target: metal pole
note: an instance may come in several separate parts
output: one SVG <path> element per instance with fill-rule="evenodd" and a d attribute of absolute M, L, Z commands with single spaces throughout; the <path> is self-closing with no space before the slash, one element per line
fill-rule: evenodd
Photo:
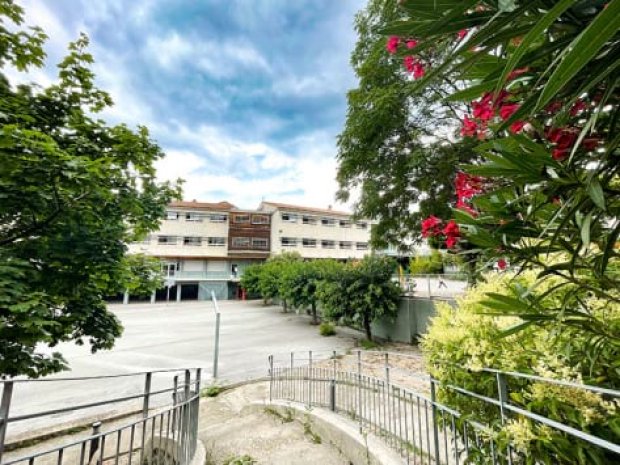
<path fill-rule="evenodd" d="M 508 394 L 506 380 L 502 373 L 496 373 L 496 376 L 498 388 L 498 398 L 499 402 L 500 410 L 501 421 L 502 425 L 506 422 L 507 416 L 504 406 L 508 399 Z M 509 444 L 508 447 L 508 464 L 512 465 L 512 450 Z"/>
<path fill-rule="evenodd" d="M 387 383 L 389 384 L 390 378 L 390 373 L 389 375 L 390 370 L 389 365 L 389 355 L 387 352 L 384 354 L 385 362 L 384 361 L 385 369 L 385 378 Z"/>
<path fill-rule="evenodd" d="M 438 464 L 440 463 L 439 438 L 437 419 L 436 397 L 435 380 L 431 375 L 430 379 L 431 397 L 432 424 L 433 426 L 433 436 L 435 452 L 435 463 Z"/>
<path fill-rule="evenodd" d="M 0 403 L 0 464 L 2 461 L 2 455 L 3 455 L 6 432 L 8 428 L 8 423 L 9 413 L 14 383 L 13 381 L 8 381 L 3 384 L 3 388 L 2 399 Z"/>
<path fill-rule="evenodd" d="M 269 371 L 270 381 L 269 398 L 270 403 L 272 400 L 273 379 L 273 355 L 269 355 Z"/>
<path fill-rule="evenodd" d="M 177 417 L 177 411 L 176 407 L 178 399 L 178 375 L 175 375 L 173 379 L 173 391 L 172 395 L 173 401 L 172 422 L 172 430 L 173 434 L 176 429 Z"/>
<path fill-rule="evenodd" d="M 312 407 L 312 389 L 313 385 L 312 381 L 313 377 L 312 372 L 313 369 L 312 364 L 312 351 L 309 351 L 309 370 L 308 391 L 308 407 Z"/>
<path fill-rule="evenodd" d="M 361 373 L 362 369 L 361 362 L 361 350 L 357 350 L 358 366 L 358 371 L 357 375 L 358 381 L 358 413 L 360 428 L 360 434 L 362 429 L 362 396 L 361 389 L 362 391 L 361 382 Z"/>
<path fill-rule="evenodd" d="M 332 379 L 330 383 L 330 410 L 334 412 L 336 411 L 336 384 L 335 379 Z"/>
<path fill-rule="evenodd" d="M 428 296 L 430 299 L 431 295 L 431 284 L 430 275 L 427 275 L 427 280 Z"/>
<path fill-rule="evenodd" d="M 196 373 L 196 394 L 199 395 L 200 395 L 201 382 L 201 374 L 202 370 L 201 368 L 197 368 Z"/>
<path fill-rule="evenodd" d="M 89 456 L 88 463 L 90 463 L 92 458 L 95 454 L 96 452 L 99 448 L 99 443 L 100 439 L 101 438 L 98 437 L 91 439 L 89 452 Z M 99 434 L 100 432 L 101 422 L 96 422 L 92 424 L 92 435 L 94 436 Z"/>
<path fill-rule="evenodd" d="M 211 291 L 212 300 L 214 305 L 214 310 L 216 314 L 215 329 L 214 355 L 213 364 L 213 378 L 217 380 L 218 374 L 219 348 L 220 321 L 220 314 L 219 309 L 214 291 Z"/>
<path fill-rule="evenodd" d="M 149 405 L 152 377 L 152 373 L 148 372 L 145 376 L 145 383 L 143 403 L 143 418 L 149 417 L 148 416 Z"/>

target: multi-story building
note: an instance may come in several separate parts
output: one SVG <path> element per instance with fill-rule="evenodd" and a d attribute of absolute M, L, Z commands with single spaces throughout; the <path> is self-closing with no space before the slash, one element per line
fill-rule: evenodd
<path fill-rule="evenodd" d="M 288 205 L 271 202 L 262 202 L 258 210 L 242 210 L 228 202 L 208 203 L 193 201 L 171 202 L 158 231 L 150 235 L 145 241 L 129 245 L 129 253 L 142 253 L 160 258 L 166 277 L 166 287 L 151 295 L 151 301 L 173 299 L 179 300 L 194 299 L 202 300 L 210 299 L 212 290 L 218 299 L 240 298 L 239 279 L 248 265 L 266 260 L 269 256 L 287 251 L 297 251 L 306 259 L 322 258 L 351 259 L 362 258 L 369 253 L 370 221 L 352 221 L 350 214 L 331 210 Z M 125 303 L 130 297 L 125 295 Z"/>
<path fill-rule="evenodd" d="M 362 258 L 369 253 L 370 222 L 365 220 L 353 221 L 350 213 L 336 211 L 331 209 L 323 209 L 306 207 L 263 201 L 258 209 L 272 214 L 271 240 L 273 253 L 279 253 L 289 251 L 298 251 L 303 258 L 318 258 L 355 259 Z"/>

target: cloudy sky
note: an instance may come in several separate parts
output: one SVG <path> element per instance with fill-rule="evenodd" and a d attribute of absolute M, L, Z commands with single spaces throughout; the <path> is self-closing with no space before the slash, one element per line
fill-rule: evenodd
<path fill-rule="evenodd" d="M 334 197 L 336 186 L 335 138 L 342 128 L 346 111 L 346 91 L 355 85 L 355 78 L 349 66 L 349 56 L 355 41 L 352 17 L 365 4 L 363 0 L 17 0 L 26 10 L 28 24 L 42 26 L 50 37 L 46 47 L 48 57 L 46 70 L 32 72 L 27 79 L 47 84 L 54 79 L 55 65 L 65 53 L 66 45 L 82 31 L 90 36 L 98 83 L 113 96 L 116 106 L 102 115 L 110 123 L 145 124 L 168 155 L 157 167 L 161 179 L 185 178 L 185 198 L 209 201 L 228 200 L 241 207 L 256 207 L 261 199 L 325 207 L 330 204 L 337 206 Z"/>

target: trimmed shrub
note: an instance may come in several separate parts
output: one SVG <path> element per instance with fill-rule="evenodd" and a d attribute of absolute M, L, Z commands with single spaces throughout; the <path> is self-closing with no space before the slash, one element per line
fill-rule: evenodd
<path fill-rule="evenodd" d="M 336 331 L 334 325 L 328 322 L 322 322 L 319 327 L 319 331 L 320 335 L 325 336 L 332 336 L 336 334 Z"/>

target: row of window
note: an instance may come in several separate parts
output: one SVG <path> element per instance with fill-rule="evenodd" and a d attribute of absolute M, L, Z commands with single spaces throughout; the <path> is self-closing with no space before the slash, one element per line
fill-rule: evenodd
<path fill-rule="evenodd" d="M 210 246 L 226 246 L 226 237 L 211 237 L 189 236 L 180 237 L 174 236 L 157 236 L 157 243 L 160 245 L 177 245 L 182 240 L 181 244 L 188 246 L 201 246 L 205 243 Z M 150 244 L 150 240 L 144 241 Z"/>
<path fill-rule="evenodd" d="M 335 249 L 338 244 L 338 249 L 344 249 L 348 250 L 353 249 L 354 245 L 356 250 L 368 250 L 368 243 L 364 242 L 341 241 L 327 240 L 320 240 L 307 238 L 297 239 L 299 238 L 281 237 L 281 243 L 282 247 L 296 247 L 300 244 L 306 248 L 316 248 L 320 244 L 321 248 L 330 249 Z"/>
<path fill-rule="evenodd" d="M 266 238 L 260 238 L 238 237 L 233 237 L 231 246 L 234 248 L 263 249 L 269 249 L 269 240 Z"/>
<path fill-rule="evenodd" d="M 281 216 L 283 222 L 292 223 L 298 223 L 301 218 L 302 225 L 303 224 L 315 225 L 320 224 L 324 226 L 332 227 L 339 226 L 343 228 L 351 228 L 353 224 L 352 221 L 344 219 L 337 219 L 325 217 L 319 217 L 308 215 L 300 215 L 292 213 L 282 213 Z M 367 229 L 369 223 L 363 222 L 356 222 L 355 224 L 358 229 Z"/>
<path fill-rule="evenodd" d="M 206 220 L 216 223 L 223 223 L 227 221 L 229 215 L 223 214 L 211 214 L 196 212 L 190 212 L 166 211 L 166 220 L 172 221 L 176 221 L 183 217 L 185 221 L 198 222 L 202 222 Z M 236 224 L 270 224 L 270 219 L 269 215 L 259 214 L 232 214 L 232 222 Z"/>

